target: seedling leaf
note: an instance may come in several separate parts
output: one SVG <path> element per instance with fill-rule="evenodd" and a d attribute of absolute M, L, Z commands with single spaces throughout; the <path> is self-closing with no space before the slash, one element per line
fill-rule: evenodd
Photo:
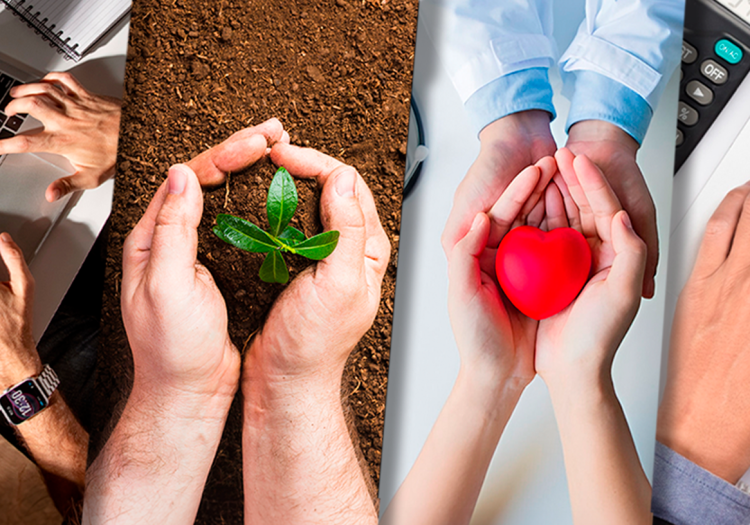
<path fill-rule="evenodd" d="M 288 245 L 293 246 L 305 240 L 306 238 L 305 234 L 299 230 L 291 226 L 287 226 L 285 230 L 280 234 L 279 239 L 285 240 Z"/>
<path fill-rule="evenodd" d="M 281 167 L 276 171 L 269 188 L 267 202 L 266 206 L 267 216 L 270 227 L 269 233 L 275 237 L 279 237 L 288 225 L 296 210 L 298 202 L 298 197 L 294 181 L 291 176 L 285 168 Z"/>
<path fill-rule="evenodd" d="M 339 237 L 339 232 L 334 230 L 316 235 L 294 246 L 294 252 L 309 259 L 316 260 L 322 260 L 332 253 L 336 247 Z"/>
<path fill-rule="evenodd" d="M 256 225 L 243 219 L 226 214 L 219 214 L 216 219 L 217 225 L 213 228 L 213 232 L 224 241 L 248 252 L 261 253 L 269 252 L 276 249 L 278 246 L 274 239 Z"/>
<path fill-rule="evenodd" d="M 259 275 L 262 281 L 270 283 L 277 283 L 284 284 L 288 282 L 289 276 L 288 270 L 281 254 L 278 250 L 272 250 L 266 257 L 260 268 Z"/>

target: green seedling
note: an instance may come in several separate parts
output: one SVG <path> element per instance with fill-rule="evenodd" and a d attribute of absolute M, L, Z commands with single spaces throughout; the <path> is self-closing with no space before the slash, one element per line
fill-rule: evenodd
<path fill-rule="evenodd" d="M 286 284 L 290 276 L 281 252 L 293 253 L 314 260 L 322 260 L 333 252 L 339 239 L 339 231 L 329 231 L 307 238 L 303 232 L 289 225 L 297 207 L 298 197 L 294 180 L 285 168 L 281 167 L 275 173 L 269 188 L 266 209 L 269 228 L 266 232 L 258 226 L 244 219 L 227 214 L 219 214 L 216 218 L 216 225 L 212 231 L 223 241 L 248 252 L 268 254 L 261 266 L 259 276 L 263 282 Z"/>

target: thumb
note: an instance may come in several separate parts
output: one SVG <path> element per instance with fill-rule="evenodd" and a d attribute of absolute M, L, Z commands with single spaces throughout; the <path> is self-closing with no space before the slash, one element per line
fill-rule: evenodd
<path fill-rule="evenodd" d="M 26 263 L 24 256 L 20 247 L 16 244 L 8 233 L 2 233 L 0 236 L 0 262 L 4 263 L 7 269 L 9 277 L 9 281 L 8 285 L 14 295 L 21 297 L 25 300 L 29 300 L 33 297 L 34 287 L 34 279 Z"/>
<path fill-rule="evenodd" d="M 358 280 L 363 277 L 366 240 L 365 216 L 360 205 L 357 193 L 357 188 L 359 176 L 355 169 L 349 166 L 342 165 L 327 177 L 322 189 L 321 200 L 321 220 L 325 230 L 338 230 L 340 235 L 337 247 L 331 255 L 319 263 L 317 272 L 330 277 L 342 282 L 342 277 L 351 277 Z"/>
<path fill-rule="evenodd" d="M 612 244 L 615 254 L 606 282 L 613 284 L 614 290 L 630 303 L 638 301 L 641 295 L 642 286 L 646 263 L 646 245 L 634 230 L 628 214 L 624 210 L 617 213 L 612 220 L 611 232 Z"/>
<path fill-rule="evenodd" d="M 487 244 L 490 231 L 490 222 L 488 216 L 483 213 L 479 213 L 475 217 L 467 234 L 456 244 L 451 252 L 449 260 L 449 288 L 462 294 L 466 293 L 472 295 L 481 287 L 482 283 L 480 264 L 479 259 Z"/>
<path fill-rule="evenodd" d="M 72 175 L 58 179 L 51 183 L 48 187 L 45 193 L 45 197 L 48 202 L 53 202 L 58 200 L 68 194 L 81 190 L 96 188 L 114 173 L 113 169 L 103 173 L 93 173 L 85 171 L 80 171 Z"/>
<path fill-rule="evenodd" d="M 197 176 L 188 166 L 179 164 L 170 168 L 166 185 L 166 194 L 163 203 L 156 216 L 152 240 L 149 267 L 155 278 L 164 284 L 166 288 L 184 286 L 184 282 L 192 282 L 195 276 L 195 267 L 198 239 L 197 228 L 201 220 L 203 205 L 203 196 Z"/>

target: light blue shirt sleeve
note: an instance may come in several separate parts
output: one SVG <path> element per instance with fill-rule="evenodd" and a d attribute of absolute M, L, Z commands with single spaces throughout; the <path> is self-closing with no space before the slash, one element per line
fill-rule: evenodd
<path fill-rule="evenodd" d="M 657 517 L 677 525 L 748 525 L 750 521 L 750 495 L 720 478 L 714 475 L 662 444 L 656 442 L 653 481 L 652 512 Z"/>
<path fill-rule="evenodd" d="M 571 113 L 566 124 L 566 129 L 581 120 L 604 118 L 620 127 L 641 143 L 656 107 L 670 77 L 679 64 L 684 18 L 685 0 L 586 0 L 586 17 L 571 44 L 561 58 L 559 63 L 564 85 L 564 92 L 571 100 Z"/>

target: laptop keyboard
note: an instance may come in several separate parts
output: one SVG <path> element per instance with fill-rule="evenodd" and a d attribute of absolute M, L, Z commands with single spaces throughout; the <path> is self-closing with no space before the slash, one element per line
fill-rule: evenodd
<path fill-rule="evenodd" d="M 6 139 L 15 136 L 23 123 L 26 115 L 16 115 L 9 117 L 5 114 L 5 109 L 12 99 L 10 92 L 10 88 L 23 83 L 4 73 L 0 72 L 0 140 Z"/>

